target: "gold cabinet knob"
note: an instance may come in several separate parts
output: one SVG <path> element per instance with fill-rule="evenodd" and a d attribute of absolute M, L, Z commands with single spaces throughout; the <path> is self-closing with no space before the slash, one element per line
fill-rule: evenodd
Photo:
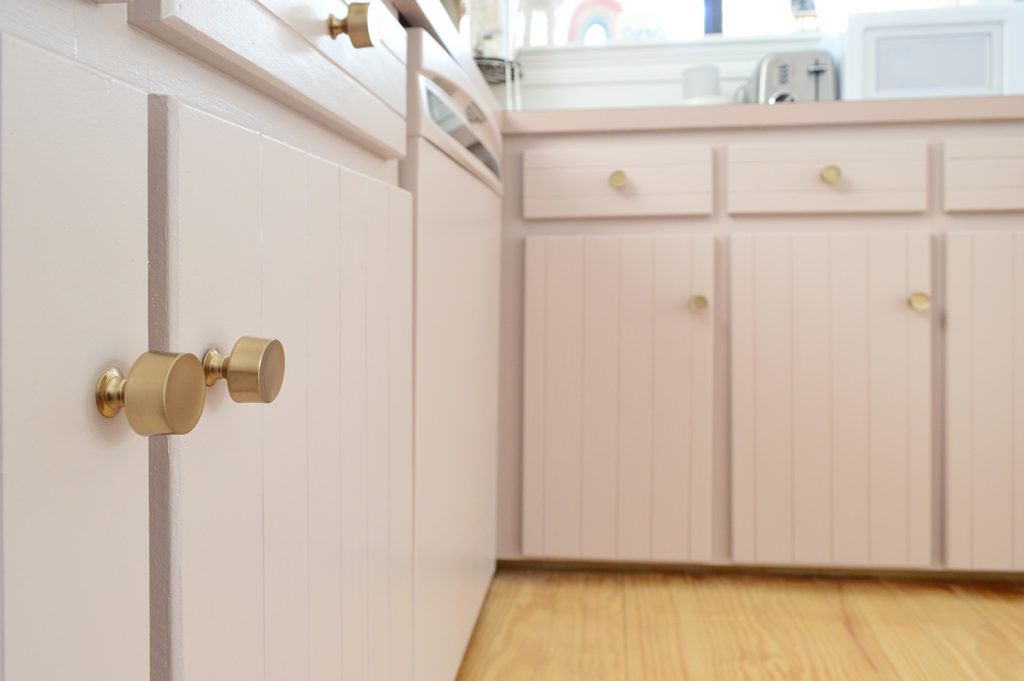
<path fill-rule="evenodd" d="M 926 293 L 922 292 L 914 292 L 908 297 L 907 302 L 911 309 L 918 312 L 925 312 L 929 310 L 931 306 L 930 296 Z"/>
<path fill-rule="evenodd" d="M 111 419 L 124 409 L 130 427 L 141 436 L 189 433 L 198 422 L 204 409 L 206 388 L 203 368 L 196 355 L 159 352 L 146 352 L 137 359 L 126 377 L 118 368 L 110 369 L 101 376 L 95 390 L 96 405 L 102 415 Z"/>
<path fill-rule="evenodd" d="M 354 2 L 349 5 L 347 17 L 343 19 L 331 14 L 328 19 L 328 31 L 332 39 L 337 39 L 340 34 L 348 34 L 353 46 L 357 48 L 372 47 L 380 43 L 382 30 L 382 18 L 379 13 L 384 9 L 375 3 L 364 3 Z"/>
<path fill-rule="evenodd" d="M 609 183 L 611 187 L 617 190 L 623 189 L 627 185 L 628 180 L 625 172 L 621 170 L 614 170 L 609 177 Z"/>
<path fill-rule="evenodd" d="M 688 304 L 691 310 L 695 312 L 702 312 L 708 308 L 709 302 L 706 296 L 698 294 L 690 296 Z"/>
<path fill-rule="evenodd" d="M 242 337 L 236 343 L 228 356 L 222 355 L 216 347 L 208 350 L 204 356 L 202 367 L 205 372 L 205 384 L 212 387 L 219 379 L 226 379 L 230 396 L 237 403 L 270 403 L 277 397 L 283 382 L 285 370 L 285 356 L 282 344 L 277 340 L 248 337 Z"/>
<path fill-rule="evenodd" d="M 824 183 L 830 185 L 835 185 L 841 180 L 842 176 L 841 169 L 835 165 L 828 165 L 821 169 L 819 176 Z"/>

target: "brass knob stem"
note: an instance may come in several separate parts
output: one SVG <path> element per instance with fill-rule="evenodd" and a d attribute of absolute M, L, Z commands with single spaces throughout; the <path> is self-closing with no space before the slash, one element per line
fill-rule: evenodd
<path fill-rule="evenodd" d="M 206 386 L 212 386 L 219 380 L 223 379 L 227 382 L 229 394 L 236 403 L 270 403 L 278 396 L 283 383 L 285 368 L 285 356 L 282 344 L 277 340 L 242 336 L 235 344 L 230 354 L 226 356 L 220 353 L 218 349 L 212 348 L 206 352 L 202 363 Z"/>
<path fill-rule="evenodd" d="M 328 19 L 328 31 L 332 39 L 337 39 L 338 36 L 348 32 L 348 23 L 347 18 L 343 19 L 339 18 L 333 14 L 331 14 Z"/>
<path fill-rule="evenodd" d="M 118 368 L 109 369 L 102 374 L 95 388 L 96 409 L 106 418 L 113 418 L 123 410 L 132 429 L 142 436 L 189 433 L 198 422 L 205 405 L 204 373 L 198 358 L 191 354 L 179 354 L 159 352 L 146 352 L 138 358 L 126 377 Z"/>
<path fill-rule="evenodd" d="M 119 369 L 112 368 L 102 374 L 97 384 L 95 394 L 97 408 L 104 417 L 113 419 L 124 407 L 124 397 L 126 378 Z"/>

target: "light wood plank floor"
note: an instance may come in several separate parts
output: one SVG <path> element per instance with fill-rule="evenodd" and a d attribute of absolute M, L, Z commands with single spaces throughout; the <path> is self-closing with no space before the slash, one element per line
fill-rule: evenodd
<path fill-rule="evenodd" d="M 496 576 L 462 667 L 458 681 L 718 681 L 771 679 L 819 681 L 972 680 L 1024 681 L 1024 587 L 1010 585 L 990 587 L 887 581 L 638 573 L 503 571 Z"/>

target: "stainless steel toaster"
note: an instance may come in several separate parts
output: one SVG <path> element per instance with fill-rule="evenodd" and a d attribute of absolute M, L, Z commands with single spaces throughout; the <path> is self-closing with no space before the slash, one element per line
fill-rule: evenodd
<path fill-rule="evenodd" d="M 830 53 L 826 51 L 804 51 L 798 52 L 769 54 L 762 59 L 755 72 L 751 85 L 751 94 L 754 102 L 771 104 L 802 101 L 824 101 L 837 99 L 839 91 L 837 73 L 834 61 Z"/>

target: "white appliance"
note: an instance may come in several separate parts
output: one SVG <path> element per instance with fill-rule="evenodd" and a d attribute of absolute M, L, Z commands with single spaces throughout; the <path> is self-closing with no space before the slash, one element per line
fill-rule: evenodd
<path fill-rule="evenodd" d="M 1024 93 L 1024 4 L 993 6 L 976 6 L 852 15 L 849 24 L 844 74 L 844 99 L 888 99 L 922 97 L 979 96 Z"/>
<path fill-rule="evenodd" d="M 478 88 L 451 56 L 422 29 L 409 30 L 409 124 L 408 155 L 400 165 L 401 185 L 414 194 L 415 256 L 415 377 L 414 600 L 416 681 L 454 681 L 496 566 L 496 498 L 501 220 L 501 153 L 500 110 L 485 85 Z"/>

